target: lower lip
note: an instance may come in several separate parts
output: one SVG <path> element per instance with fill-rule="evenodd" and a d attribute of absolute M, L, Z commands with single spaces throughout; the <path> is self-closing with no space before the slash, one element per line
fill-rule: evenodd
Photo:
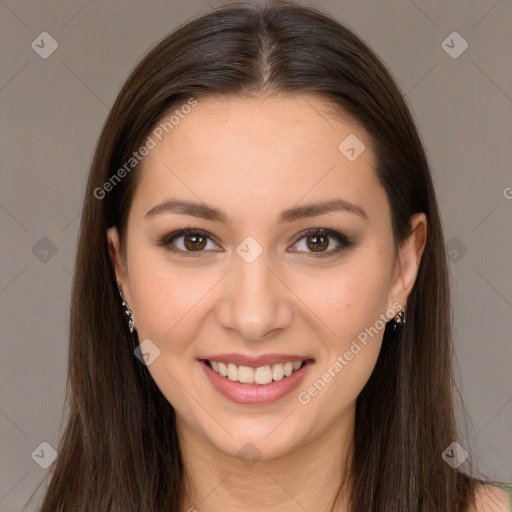
<path fill-rule="evenodd" d="M 239 383 L 222 376 L 211 369 L 203 359 L 200 363 L 215 389 L 232 401 L 239 404 L 267 404 L 279 400 L 290 393 L 299 386 L 310 368 L 313 364 L 313 360 L 308 360 L 299 370 L 295 371 L 289 376 L 278 381 L 274 381 L 265 385 Z"/>

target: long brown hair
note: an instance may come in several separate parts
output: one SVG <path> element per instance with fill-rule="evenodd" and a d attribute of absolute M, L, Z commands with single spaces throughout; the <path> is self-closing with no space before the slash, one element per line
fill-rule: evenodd
<path fill-rule="evenodd" d="M 441 454 L 456 438 L 449 276 L 442 223 L 427 159 L 412 116 L 393 78 L 374 52 L 348 28 L 316 9 L 278 0 L 265 5 L 237 2 L 215 10 L 184 24 L 163 39 L 140 61 L 122 87 L 103 127 L 91 166 L 82 213 L 72 291 L 66 424 L 41 511 L 179 512 L 184 503 L 184 473 L 176 431 L 174 409 L 158 389 L 145 366 L 133 354 L 138 342 L 127 330 L 106 241 L 106 229 L 116 224 L 123 242 L 129 208 L 137 180 L 137 164 L 120 178 L 118 172 L 144 143 L 154 126 L 179 106 L 207 95 L 259 97 L 268 94 L 317 94 L 330 101 L 340 116 L 349 116 L 368 132 L 377 163 L 376 173 L 390 204 L 395 247 L 409 235 L 411 215 L 424 211 L 428 221 L 428 235 L 417 278 L 407 304 L 407 323 L 395 332 L 389 321 L 376 367 L 357 400 L 355 438 L 352 473 L 354 485 L 351 498 L 353 511 L 425 511 L 450 512 L 467 510 L 477 480 L 445 463 Z"/>

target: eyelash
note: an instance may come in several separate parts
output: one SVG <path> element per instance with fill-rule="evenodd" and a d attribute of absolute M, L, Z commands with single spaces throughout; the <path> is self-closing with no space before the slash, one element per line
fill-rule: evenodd
<path fill-rule="evenodd" d="M 312 235 L 321 235 L 333 238 L 339 243 L 338 247 L 327 252 L 318 252 L 320 253 L 308 252 L 314 257 L 328 257 L 336 255 L 356 244 L 345 235 L 334 230 L 323 228 L 311 228 L 300 233 L 298 240 L 292 245 L 296 245 L 302 239 Z M 204 250 L 198 251 L 185 251 L 181 249 L 172 248 L 171 242 L 180 237 L 190 235 L 198 235 L 206 238 L 214 242 L 210 234 L 200 229 L 193 227 L 189 228 L 177 231 L 169 234 L 165 236 L 159 241 L 159 245 L 163 246 L 168 250 L 174 253 L 188 257 L 196 257 L 201 255 Z"/>

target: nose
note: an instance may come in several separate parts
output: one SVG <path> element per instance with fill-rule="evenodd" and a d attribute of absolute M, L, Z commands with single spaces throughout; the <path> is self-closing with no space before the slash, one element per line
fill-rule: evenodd
<path fill-rule="evenodd" d="M 234 256 L 234 267 L 226 276 L 222 292 L 222 296 L 218 302 L 216 316 L 218 322 L 225 329 L 237 332 L 242 339 L 255 342 L 264 340 L 289 326 L 293 317 L 292 293 L 283 281 L 285 281 L 278 273 L 269 266 L 266 250 L 259 257 L 250 264 L 236 254 Z"/>

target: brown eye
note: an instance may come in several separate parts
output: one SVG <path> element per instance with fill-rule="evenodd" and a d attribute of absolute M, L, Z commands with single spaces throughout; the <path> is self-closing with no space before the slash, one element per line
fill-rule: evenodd
<path fill-rule="evenodd" d="M 217 247 L 212 240 L 209 234 L 200 230 L 192 229 L 188 229 L 172 233 L 164 237 L 160 242 L 160 244 L 169 250 L 176 253 L 180 253 L 187 256 L 194 255 L 195 252 L 198 256 L 203 252 L 210 252 L 206 250 L 209 241 L 215 250 Z"/>
<path fill-rule="evenodd" d="M 299 251 L 316 257 L 333 256 L 356 244 L 343 234 L 329 229 L 320 228 L 318 229 L 311 229 L 302 233 L 302 237 L 294 244 L 298 247 Z"/>
<path fill-rule="evenodd" d="M 329 237 L 321 234 L 322 235 L 308 235 L 306 244 L 308 248 L 313 252 L 322 252 L 326 250 L 329 245 Z"/>
<path fill-rule="evenodd" d="M 184 244 L 187 250 L 194 251 L 199 251 L 203 249 L 206 245 L 206 237 L 200 235 L 194 234 L 184 235 Z"/>

